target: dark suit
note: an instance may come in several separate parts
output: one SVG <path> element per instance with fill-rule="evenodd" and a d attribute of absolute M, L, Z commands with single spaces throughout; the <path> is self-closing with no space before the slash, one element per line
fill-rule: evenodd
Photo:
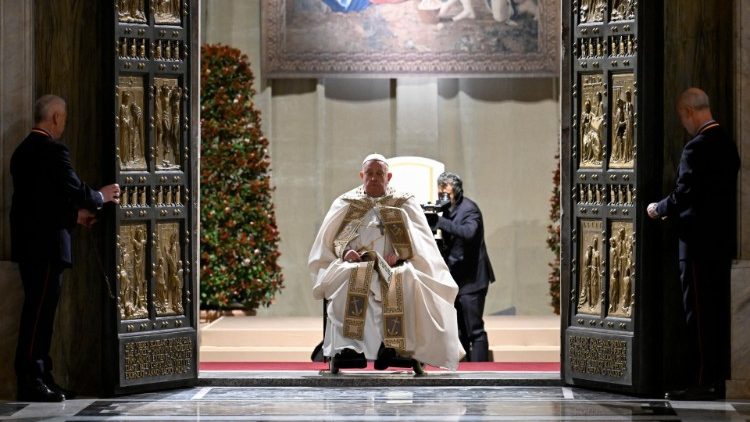
<path fill-rule="evenodd" d="M 461 197 L 454 207 L 438 220 L 437 226 L 443 233 L 443 257 L 459 287 L 459 291 L 455 304 L 457 310 L 460 339 L 471 361 L 487 361 L 489 358 L 487 334 L 484 328 L 483 315 L 485 300 L 489 284 L 496 279 L 485 247 L 483 221 L 481 212 L 476 204 L 468 198 Z"/>
<path fill-rule="evenodd" d="M 730 275 L 731 261 L 736 251 L 736 203 L 737 175 L 740 163 L 736 147 L 718 125 L 712 121 L 702 125 L 695 137 L 685 145 L 680 161 L 676 186 L 672 193 L 658 203 L 657 214 L 676 220 L 678 230 L 681 283 L 686 322 L 691 343 L 691 364 L 694 368 L 694 385 L 702 387 L 714 387 L 723 393 L 724 381 L 730 377 Z"/>
<path fill-rule="evenodd" d="M 53 367 L 49 355 L 54 319 L 59 297 L 63 269 L 72 266 L 71 230 L 76 226 L 78 208 L 94 210 L 102 206 L 101 194 L 81 182 L 71 164 L 68 148 L 63 144 L 54 140 L 44 131 L 35 128 L 15 151 L 11 159 L 10 167 L 14 189 L 10 215 L 12 260 L 18 263 L 25 294 L 15 362 L 17 377 L 46 377 Z"/>

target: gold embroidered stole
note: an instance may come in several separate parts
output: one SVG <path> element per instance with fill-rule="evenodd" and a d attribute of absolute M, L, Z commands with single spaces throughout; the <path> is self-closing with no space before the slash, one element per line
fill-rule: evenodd
<path fill-rule="evenodd" d="M 405 351 L 405 335 L 404 312 L 403 287 L 402 279 L 403 275 L 403 271 L 396 271 L 389 283 L 381 282 L 381 289 L 383 301 L 383 342 L 386 347 L 393 348 L 402 353 Z"/>
<path fill-rule="evenodd" d="M 364 334 L 364 327 L 371 281 L 374 266 L 374 262 L 370 261 L 359 265 L 351 270 L 350 274 L 343 330 L 343 336 L 358 340 L 363 340 Z"/>
<path fill-rule="evenodd" d="M 358 230 L 362 222 L 363 217 L 368 213 L 372 206 L 372 205 L 365 202 L 350 202 L 348 209 L 338 233 L 334 241 L 334 250 L 335 254 L 338 258 L 342 258 L 348 244 L 357 237 L 359 237 Z"/>
<path fill-rule="evenodd" d="M 381 284 L 381 290 L 383 301 L 383 333 L 385 346 L 394 348 L 403 352 L 405 348 L 405 334 L 402 271 L 393 271 L 375 251 L 364 251 L 364 258 L 369 261 L 358 264 L 350 273 L 343 330 L 343 336 L 362 341 L 364 337 L 364 327 L 368 301 L 369 289 L 374 269 L 378 273 Z M 360 187 L 342 196 L 350 204 L 334 243 L 334 250 L 337 257 L 342 258 L 348 244 L 358 236 L 358 230 L 364 217 L 371 209 L 375 208 L 396 252 L 401 260 L 406 260 L 414 256 L 410 237 L 400 207 L 412 196 L 407 194 L 398 194 L 390 188 L 385 196 L 374 200 L 365 195 L 363 189 Z"/>
<path fill-rule="evenodd" d="M 406 260 L 413 257 L 413 251 L 409 234 L 406 228 L 406 223 L 403 219 L 403 215 L 400 208 L 389 206 L 382 206 L 377 209 L 381 220 L 385 227 L 385 229 L 388 233 L 392 244 L 400 260 Z"/>

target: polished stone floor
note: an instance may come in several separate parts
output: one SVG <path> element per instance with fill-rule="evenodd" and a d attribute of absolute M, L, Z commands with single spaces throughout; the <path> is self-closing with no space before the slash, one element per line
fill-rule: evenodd
<path fill-rule="evenodd" d="M 491 420 L 518 421 L 750 421 L 750 401 L 684 402 L 644 399 L 574 388 L 538 386 L 389 387 L 346 388 L 324 387 L 227 387 L 211 386 L 127 396 L 114 399 L 80 399 L 59 403 L 29 403 L 0 402 L 0 420 L 51 421 L 226 421 L 244 420 L 265 421 L 353 421 L 487 421 Z"/>

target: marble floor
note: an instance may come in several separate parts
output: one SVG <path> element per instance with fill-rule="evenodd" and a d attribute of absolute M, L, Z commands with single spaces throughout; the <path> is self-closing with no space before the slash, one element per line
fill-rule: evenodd
<path fill-rule="evenodd" d="M 470 421 L 575 421 L 750 421 L 750 401 L 684 402 L 644 399 L 574 388 L 541 386 L 381 387 L 231 387 L 209 386 L 119 397 L 114 399 L 79 399 L 58 403 L 33 403 L 0 402 L 0 420 L 47 421 L 228 421 L 244 420 L 265 421 Z"/>

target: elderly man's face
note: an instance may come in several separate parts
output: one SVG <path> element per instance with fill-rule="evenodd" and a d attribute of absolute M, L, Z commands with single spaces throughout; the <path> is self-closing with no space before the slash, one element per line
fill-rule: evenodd
<path fill-rule="evenodd" d="M 365 164 L 360 172 L 360 176 L 363 183 L 364 189 L 368 196 L 376 197 L 383 196 L 386 191 L 388 183 L 393 175 L 388 170 L 386 163 L 375 160 L 371 160 L 365 163 Z"/>

